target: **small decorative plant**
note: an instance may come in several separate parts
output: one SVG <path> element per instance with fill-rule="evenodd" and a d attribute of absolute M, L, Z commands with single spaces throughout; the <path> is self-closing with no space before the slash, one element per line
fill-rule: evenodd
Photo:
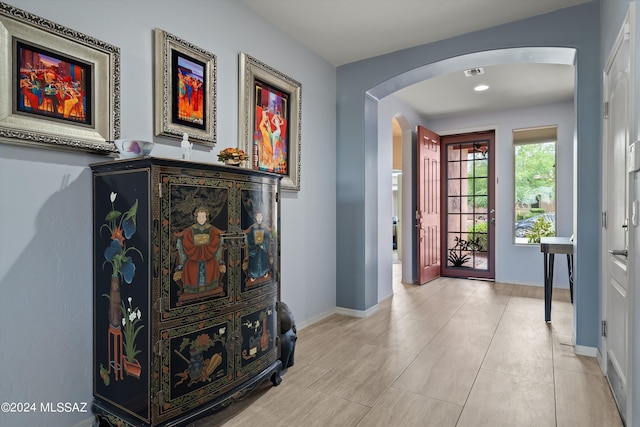
<path fill-rule="evenodd" d="M 190 351 L 195 352 L 203 352 L 207 350 L 214 345 L 215 341 L 211 339 L 209 335 L 205 333 L 198 335 L 195 339 L 191 340 L 187 338 L 184 338 L 180 346 L 180 351 L 182 351 L 189 346 Z"/>
<path fill-rule="evenodd" d="M 117 193 L 111 191 L 110 198 L 112 209 L 107 215 L 105 219 L 106 222 L 100 228 L 101 234 L 104 229 L 108 230 L 111 240 L 111 244 L 105 249 L 104 253 L 105 261 L 103 265 L 109 263 L 112 267 L 112 275 L 117 275 L 122 277 L 126 283 L 130 284 L 135 274 L 135 265 L 132 258 L 129 254 L 132 250 L 137 253 L 142 259 L 142 254 L 136 247 L 127 247 L 126 242 L 136 231 L 136 219 L 138 204 L 138 200 L 124 213 L 116 209 L 114 205 L 117 197 Z"/>
<path fill-rule="evenodd" d="M 471 236 L 473 241 L 478 243 L 479 247 L 475 250 L 486 252 L 488 251 L 488 222 L 478 222 L 467 228 L 467 233 Z"/>
<path fill-rule="evenodd" d="M 541 216 L 533 223 L 532 228 L 525 233 L 525 235 L 528 239 L 528 243 L 540 243 L 541 237 L 547 237 L 554 236 L 555 232 L 554 233 L 553 225 L 551 221 L 546 220 L 544 216 Z"/>
<path fill-rule="evenodd" d="M 142 252 L 133 246 L 127 246 L 127 242 L 135 234 L 138 203 L 138 198 L 127 211 L 122 212 L 115 207 L 117 192 L 110 192 L 111 209 L 105 217 L 105 222 L 99 229 L 100 237 L 106 229 L 111 241 L 104 251 L 103 269 L 108 263 L 111 267 L 111 282 L 108 297 L 110 301 L 110 306 L 108 314 L 111 327 L 119 329 L 121 318 L 120 279 L 124 280 L 127 284 L 131 284 L 136 273 L 136 266 L 131 255 L 136 254 L 143 260 Z"/>
<path fill-rule="evenodd" d="M 449 249 L 449 254 L 448 259 L 452 264 L 453 266 L 460 267 L 462 266 L 470 260 L 469 251 L 478 250 L 481 248 L 480 239 L 479 237 L 475 239 L 466 240 L 455 237 L 454 241 L 456 242 L 455 246 Z"/>
<path fill-rule="evenodd" d="M 229 147 L 231 148 L 226 148 L 220 151 L 218 155 L 218 161 L 225 161 L 231 159 L 246 160 L 248 157 L 244 151 L 240 149 Z"/>
<path fill-rule="evenodd" d="M 124 338 L 124 345 L 125 355 L 128 361 L 133 362 L 135 358 L 142 350 L 136 349 L 135 340 L 138 334 L 145 325 L 140 325 L 136 327 L 136 325 L 141 319 L 142 314 L 138 307 L 132 309 L 132 297 L 128 298 L 129 307 L 125 307 L 124 303 L 122 303 L 122 311 L 124 315 L 122 322 Z"/>

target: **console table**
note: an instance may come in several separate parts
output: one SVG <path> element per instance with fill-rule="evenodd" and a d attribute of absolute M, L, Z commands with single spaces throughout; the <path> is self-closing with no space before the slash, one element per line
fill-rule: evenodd
<path fill-rule="evenodd" d="M 551 306 L 553 285 L 554 259 L 555 254 L 567 254 L 567 261 L 569 280 L 571 301 L 573 304 L 573 241 L 567 237 L 542 237 L 540 243 L 540 249 L 544 256 L 544 287 L 545 309 L 545 321 L 549 323 L 551 316 Z"/>

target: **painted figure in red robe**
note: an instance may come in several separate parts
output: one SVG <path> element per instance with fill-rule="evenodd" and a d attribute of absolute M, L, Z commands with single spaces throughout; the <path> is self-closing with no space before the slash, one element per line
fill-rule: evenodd
<path fill-rule="evenodd" d="M 193 213 L 197 222 L 185 230 L 182 240 L 182 246 L 187 258 L 184 263 L 182 275 L 185 293 L 197 293 L 219 288 L 219 277 L 226 272 L 226 266 L 221 256 L 220 234 L 224 232 L 209 223 L 209 212 L 205 207 L 200 207 Z"/>

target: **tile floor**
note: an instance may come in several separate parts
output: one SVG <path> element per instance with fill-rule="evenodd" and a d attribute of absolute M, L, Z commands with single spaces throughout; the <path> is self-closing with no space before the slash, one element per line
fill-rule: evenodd
<path fill-rule="evenodd" d="M 595 359 L 575 355 L 571 346 L 572 324 L 572 307 L 567 290 L 555 290 L 550 325 L 544 322 L 543 289 L 488 282 L 441 278 L 422 286 L 402 285 L 399 280 L 400 264 L 394 264 L 394 295 L 380 304 L 377 313 L 364 319 L 335 315 L 299 331 L 294 366 L 284 375 L 282 384 L 274 388 L 268 380 L 244 400 L 219 413 L 194 423 L 189 427 L 238 426 L 356 426 L 360 427 L 421 426 L 536 426 L 622 426 L 612 395 Z"/>

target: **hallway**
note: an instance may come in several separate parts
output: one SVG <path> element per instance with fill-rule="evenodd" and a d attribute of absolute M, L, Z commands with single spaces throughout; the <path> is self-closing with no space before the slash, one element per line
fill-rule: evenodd
<path fill-rule="evenodd" d="M 382 302 L 375 314 L 365 319 L 335 315 L 299 331 L 294 365 L 283 377 L 282 386 L 274 387 L 267 381 L 246 399 L 217 414 L 195 423 L 191 427 L 232 426 L 411 426 L 582 426 L 622 426 L 611 392 L 595 358 L 576 356 L 570 344 L 572 331 L 572 308 L 567 290 L 555 289 L 550 325 L 544 322 L 543 288 L 446 278 L 441 278 L 420 287 L 400 284 L 401 264 L 394 264 L 394 296 Z"/>

